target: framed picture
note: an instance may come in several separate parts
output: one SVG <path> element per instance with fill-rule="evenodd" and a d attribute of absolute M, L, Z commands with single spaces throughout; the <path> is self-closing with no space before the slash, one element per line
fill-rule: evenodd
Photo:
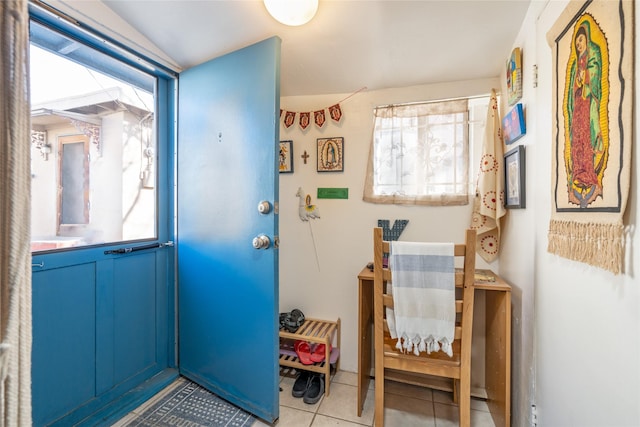
<path fill-rule="evenodd" d="M 335 137 L 333 138 L 321 138 L 317 139 L 317 172 L 344 172 L 344 141 L 342 137 Z"/>
<path fill-rule="evenodd" d="M 520 48 L 514 48 L 510 58 L 507 62 L 506 73 L 506 78 L 508 98 L 508 103 L 510 106 L 514 104 L 522 98 L 522 52 Z"/>
<path fill-rule="evenodd" d="M 294 169 L 293 158 L 293 141 L 288 140 L 286 141 L 280 141 L 279 152 L 279 173 L 293 173 Z"/>
<path fill-rule="evenodd" d="M 502 119 L 502 126 L 504 143 L 508 145 L 516 141 L 526 134 L 526 126 L 524 116 L 523 108 L 521 103 L 519 103 Z"/>
<path fill-rule="evenodd" d="M 520 145 L 515 148 L 507 152 L 504 156 L 505 178 L 505 208 L 525 208 L 525 151 L 524 146 Z"/>

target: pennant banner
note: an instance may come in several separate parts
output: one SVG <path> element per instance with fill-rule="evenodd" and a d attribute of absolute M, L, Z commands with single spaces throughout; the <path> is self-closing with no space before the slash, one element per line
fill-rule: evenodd
<path fill-rule="evenodd" d="M 298 116 L 298 124 L 301 130 L 304 131 L 308 129 L 312 116 L 315 124 L 318 128 L 323 128 L 327 120 L 326 110 L 332 121 L 337 123 L 341 122 L 343 115 L 341 103 L 360 92 L 368 88 L 363 87 L 340 101 L 330 106 L 309 112 L 305 112 L 287 111 L 283 109 L 280 109 L 280 118 L 284 117 L 284 127 L 289 128 L 296 122 L 296 116 Z"/>
<path fill-rule="evenodd" d="M 336 104 L 329 107 L 329 114 L 332 119 L 336 122 L 340 122 L 340 121 L 342 117 L 342 112 L 339 104 Z"/>
<path fill-rule="evenodd" d="M 324 126 L 325 122 L 325 114 L 324 109 L 322 110 L 318 110 L 314 112 L 314 121 L 317 127 L 321 128 Z"/>
<path fill-rule="evenodd" d="M 285 114 L 284 122 L 284 126 L 288 128 L 292 126 L 294 124 L 295 120 L 296 113 L 294 112 L 286 111 Z"/>
<path fill-rule="evenodd" d="M 302 112 L 298 114 L 300 114 L 299 121 L 299 125 L 300 127 L 303 131 L 309 126 L 310 122 L 310 112 Z"/>

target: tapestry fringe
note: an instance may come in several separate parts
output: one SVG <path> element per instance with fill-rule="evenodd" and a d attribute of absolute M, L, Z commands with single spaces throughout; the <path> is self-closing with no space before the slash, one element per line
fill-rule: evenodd
<path fill-rule="evenodd" d="M 568 259 L 581 262 L 607 270 L 617 275 L 622 272 L 624 253 L 624 224 L 582 223 L 570 221 L 551 220 L 549 225 L 548 244 L 548 252 L 555 254 Z"/>

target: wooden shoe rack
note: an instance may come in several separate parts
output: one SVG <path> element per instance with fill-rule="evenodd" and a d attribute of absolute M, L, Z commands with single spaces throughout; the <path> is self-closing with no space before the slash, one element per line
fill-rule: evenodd
<path fill-rule="evenodd" d="M 325 394 L 329 396 L 329 388 L 331 364 L 335 363 L 337 372 L 339 365 L 340 327 L 340 318 L 335 321 L 331 321 L 307 318 L 297 331 L 292 333 L 283 330 L 279 331 L 280 343 L 280 350 L 279 363 L 281 366 L 292 367 L 298 370 L 306 370 L 311 372 L 320 373 L 325 375 Z M 322 362 L 315 363 L 308 365 L 302 364 L 293 349 L 294 342 L 298 340 L 307 341 L 312 345 L 325 344 L 326 353 L 325 358 Z M 332 345 L 334 333 L 336 334 L 335 346 Z"/>

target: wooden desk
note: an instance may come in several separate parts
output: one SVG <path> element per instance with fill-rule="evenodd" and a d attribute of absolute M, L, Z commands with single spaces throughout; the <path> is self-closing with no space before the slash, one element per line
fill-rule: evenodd
<path fill-rule="evenodd" d="M 495 281 L 481 281 L 477 279 L 475 285 L 476 292 L 485 292 L 486 335 L 485 352 L 485 384 L 487 399 L 487 403 L 496 426 L 510 426 L 511 328 L 511 287 L 502 279 L 488 270 L 477 270 L 478 273 L 490 274 L 495 276 Z M 371 377 L 373 338 L 373 272 L 365 267 L 358 275 L 359 286 L 358 357 L 358 388 L 357 415 L 361 416 Z M 397 377 L 393 379 L 445 390 L 452 390 L 450 383 L 434 385 L 428 381 L 423 381 L 414 376 L 401 378 Z"/>

